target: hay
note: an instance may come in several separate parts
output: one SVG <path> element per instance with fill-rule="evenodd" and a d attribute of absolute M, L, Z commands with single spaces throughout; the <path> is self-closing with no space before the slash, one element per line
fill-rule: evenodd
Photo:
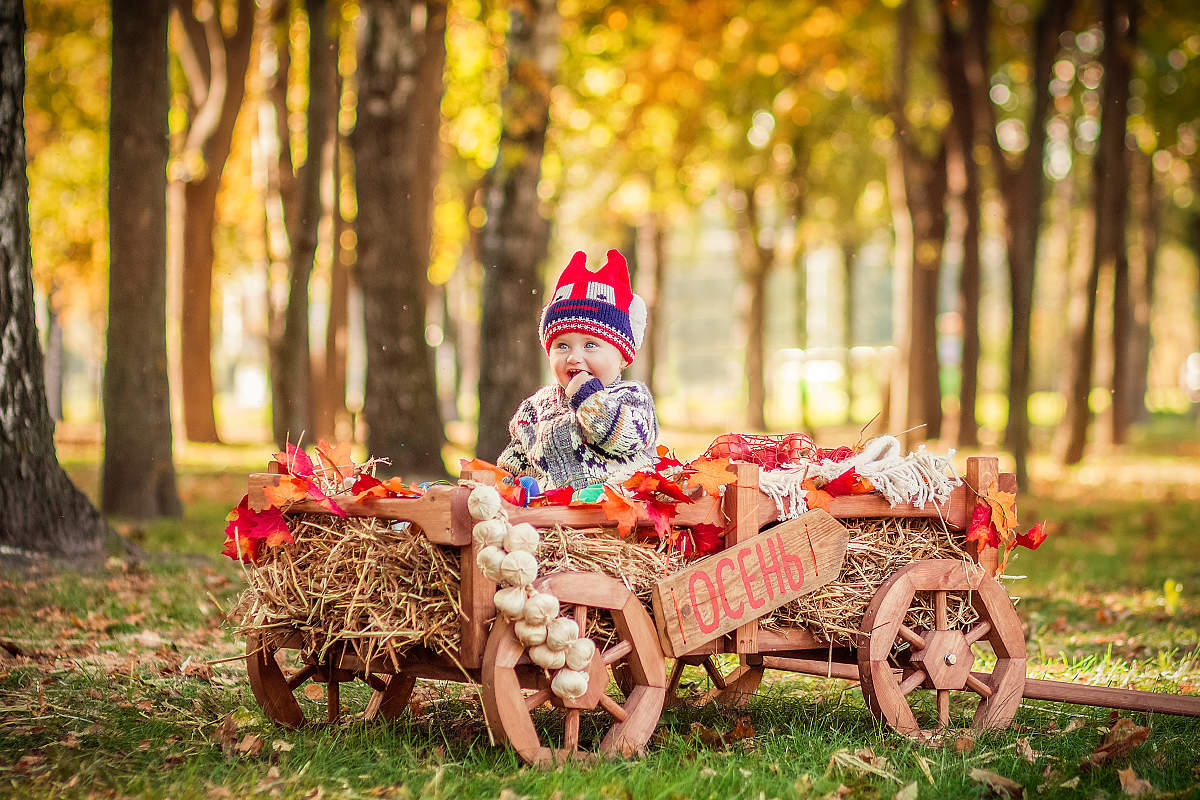
<path fill-rule="evenodd" d="M 339 643 L 368 663 L 378 655 L 398 667 L 400 657 L 413 645 L 424 645 L 453 659 L 460 642 L 459 563 L 457 548 L 437 546 L 405 526 L 395 531 L 386 520 L 359 517 L 339 518 L 321 514 L 303 514 L 288 519 L 295 543 L 267 550 L 262 560 L 246 572 L 248 584 L 231 617 L 239 621 L 238 629 L 241 634 L 295 631 L 302 637 L 303 649 L 321 658 Z"/>
<path fill-rule="evenodd" d="M 863 518 L 839 520 L 849 530 L 850 536 L 842 571 L 834 582 L 783 606 L 762 621 L 763 626 L 777 629 L 802 626 L 818 637 L 837 646 L 853 646 L 867 606 L 878 588 L 895 572 L 917 559 L 938 558 L 971 559 L 940 519 Z M 932 629 L 934 618 L 932 592 L 919 592 L 905 620 L 908 627 Z M 950 594 L 947 599 L 949 621 L 954 628 L 967 625 L 977 619 L 977 614 L 961 595 Z"/>

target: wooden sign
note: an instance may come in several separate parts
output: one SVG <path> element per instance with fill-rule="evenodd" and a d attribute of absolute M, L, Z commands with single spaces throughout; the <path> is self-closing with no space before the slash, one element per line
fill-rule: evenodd
<path fill-rule="evenodd" d="M 653 609 L 662 645 L 670 657 L 679 656 L 771 612 L 790 601 L 835 580 L 840 572 L 850 533 L 827 512 L 817 509 L 774 527 L 754 537 L 709 556 L 658 582 L 653 590 Z"/>

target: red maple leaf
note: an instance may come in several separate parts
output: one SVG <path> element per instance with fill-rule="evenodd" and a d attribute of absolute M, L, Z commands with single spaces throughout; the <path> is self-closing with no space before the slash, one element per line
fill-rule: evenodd
<path fill-rule="evenodd" d="M 1036 550 L 1045 539 L 1047 535 L 1045 528 L 1045 522 L 1043 521 L 1033 526 L 1027 534 L 1020 534 L 1015 538 L 1016 545 L 1025 547 L 1032 550 Z"/>
<path fill-rule="evenodd" d="M 980 501 L 975 506 L 965 537 L 965 541 L 978 543 L 980 547 L 998 547 L 1000 543 L 1000 536 L 996 527 L 992 522 L 992 509 L 986 502 Z"/>
<path fill-rule="evenodd" d="M 646 514 L 653 523 L 656 534 L 659 538 L 668 538 L 672 535 L 671 521 L 678 511 L 677 507 L 674 503 L 670 503 L 655 499 L 648 499 L 646 503 Z"/>
<path fill-rule="evenodd" d="M 305 479 L 308 484 L 307 495 L 323 508 L 337 516 L 342 517 L 347 516 L 344 510 L 339 506 L 322 491 L 317 486 L 315 481 Z"/>
<path fill-rule="evenodd" d="M 675 467 L 682 467 L 683 465 L 675 456 L 666 445 L 659 444 L 657 448 L 658 461 L 655 466 L 655 471 L 662 471 L 663 469 Z"/>
<path fill-rule="evenodd" d="M 298 477 L 309 477 L 313 474 L 315 467 L 307 454 L 294 444 L 289 442 L 286 446 L 286 453 L 276 453 L 273 458 L 291 475 Z"/>
<path fill-rule="evenodd" d="M 823 491 L 834 497 L 845 495 L 852 493 L 858 477 L 854 469 L 850 468 L 834 479 L 830 481 L 823 487 Z"/>
<path fill-rule="evenodd" d="M 239 560 L 243 563 L 252 563 L 257 559 L 259 547 L 259 540 L 252 539 L 242 536 L 235 537 L 231 536 L 226 539 L 222 554 L 235 561 Z"/>
<path fill-rule="evenodd" d="M 724 531 L 722 527 L 711 523 L 701 523 L 691 527 L 690 534 L 683 537 L 683 543 L 681 548 L 685 557 L 702 556 L 716 552 L 722 549 L 724 543 L 723 536 Z"/>

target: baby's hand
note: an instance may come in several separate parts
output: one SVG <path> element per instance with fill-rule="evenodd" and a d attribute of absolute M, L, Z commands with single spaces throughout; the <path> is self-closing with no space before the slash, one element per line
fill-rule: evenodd
<path fill-rule="evenodd" d="M 572 397 L 577 393 L 584 383 L 591 379 L 594 375 L 584 369 L 573 376 L 570 380 L 565 390 L 568 397 Z"/>

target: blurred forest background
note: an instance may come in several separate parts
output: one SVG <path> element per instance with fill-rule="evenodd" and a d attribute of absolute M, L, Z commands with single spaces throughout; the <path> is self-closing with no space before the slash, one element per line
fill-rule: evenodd
<path fill-rule="evenodd" d="M 1190 0 L 916 0 L 625 2 L 621 0 L 156 0 L 27 0 L 25 100 L 33 271 L 48 404 L 61 436 L 95 440 L 106 427 L 103 510 L 138 517 L 172 513 L 171 441 L 357 440 L 407 478 L 438 476 L 460 454 L 495 459 L 515 405 L 544 381 L 536 324 L 546 286 L 576 248 L 598 261 L 610 246 L 623 250 L 651 310 L 648 340 L 628 374 L 651 385 L 666 430 L 810 430 L 826 446 L 877 419 L 870 430 L 1010 452 L 1022 477 L 1032 448 L 1073 464 L 1090 447 L 1119 445 L 1155 414 L 1194 421 L 1200 393 L 1200 6 Z M 162 340 L 162 358 L 113 335 L 115 321 L 141 326 L 138 342 Z M 135 194 L 166 197 L 162 219 L 143 226 Z M 161 162 L 138 155 L 147 125 L 169 144 Z M 164 425 L 147 404 L 165 399 L 173 404 Z M 113 378 L 129 372 L 162 376 L 147 384 Z"/>

